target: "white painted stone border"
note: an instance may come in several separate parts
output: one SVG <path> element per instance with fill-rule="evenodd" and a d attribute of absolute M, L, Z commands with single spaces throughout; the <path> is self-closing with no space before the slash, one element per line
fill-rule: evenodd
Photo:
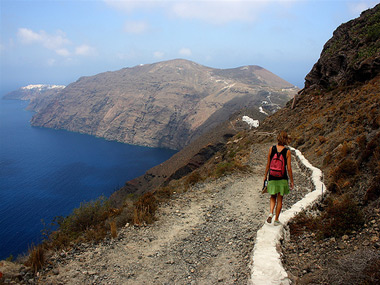
<path fill-rule="evenodd" d="M 259 231 L 258 229 L 255 245 L 253 252 L 253 263 L 251 271 L 251 279 L 248 284 L 260 285 L 269 284 L 289 284 L 291 283 L 285 270 L 282 265 L 280 255 L 276 247 L 280 245 L 280 240 L 283 236 L 284 232 L 283 226 L 275 226 L 272 224 L 265 223 Z M 319 169 L 311 165 L 309 161 L 305 158 L 299 150 L 289 147 L 297 156 L 304 165 L 312 171 L 312 181 L 316 190 L 309 193 L 301 200 L 296 203 L 289 209 L 282 213 L 280 217 L 280 222 L 285 226 L 295 215 L 315 202 L 321 197 L 323 189 L 327 189 L 322 181 L 322 171 Z"/>

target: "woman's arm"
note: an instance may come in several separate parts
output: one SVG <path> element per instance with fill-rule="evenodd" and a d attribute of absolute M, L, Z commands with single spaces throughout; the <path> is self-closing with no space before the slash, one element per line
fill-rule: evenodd
<path fill-rule="evenodd" d="M 270 165 L 270 159 L 272 148 L 272 146 L 269 150 L 267 158 L 267 163 L 265 171 L 264 181 L 267 180 L 268 173 Z"/>
<path fill-rule="evenodd" d="M 290 181 L 290 189 L 293 189 L 294 187 L 294 183 L 292 171 L 291 162 L 291 152 L 289 149 L 287 152 L 287 168 Z"/>

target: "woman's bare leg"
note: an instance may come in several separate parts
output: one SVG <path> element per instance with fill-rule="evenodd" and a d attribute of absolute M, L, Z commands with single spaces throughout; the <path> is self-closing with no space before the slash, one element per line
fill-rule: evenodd
<path fill-rule="evenodd" d="M 277 194 L 275 195 L 271 195 L 270 202 L 270 213 L 274 214 L 272 213 L 274 213 L 274 208 L 276 204 L 276 200 Z"/>
<path fill-rule="evenodd" d="M 277 194 L 277 199 L 276 214 L 275 220 L 278 221 L 279 219 L 279 217 L 282 207 L 283 196 L 282 196 L 279 194 Z"/>

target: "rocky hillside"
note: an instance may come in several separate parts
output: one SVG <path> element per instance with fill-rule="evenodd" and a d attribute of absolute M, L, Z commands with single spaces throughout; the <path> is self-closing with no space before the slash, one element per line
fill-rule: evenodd
<path fill-rule="evenodd" d="M 376 76 L 380 71 L 380 18 L 377 6 L 376 8 L 363 12 L 361 17 L 343 24 L 334 31 L 333 36 L 325 45 L 321 54 L 320 58 L 311 71 L 306 77 L 305 87 L 310 89 L 314 88 L 336 88 L 337 86 L 353 84 L 357 82 L 364 82 Z"/>
<path fill-rule="evenodd" d="M 306 78 L 305 88 L 295 102 L 291 101 L 281 110 L 263 122 L 260 130 L 265 131 L 285 129 L 290 133 L 293 139 L 292 145 L 301 150 L 312 163 L 323 170 L 325 183 L 330 195 L 311 212 L 301 214 L 290 226 L 291 239 L 286 243 L 283 257 L 286 268 L 297 284 L 378 284 L 380 280 L 380 238 L 379 234 L 380 220 L 379 210 L 380 206 L 380 89 L 380 4 L 375 7 L 362 13 L 360 17 L 342 25 L 335 31 L 333 37 L 326 43 L 320 58 Z"/>
<path fill-rule="evenodd" d="M 267 116 L 263 113 L 272 113 L 285 104 L 295 93 L 297 89 L 293 86 L 265 69 L 257 66 L 248 66 L 232 69 L 219 70 L 207 67 L 185 60 L 172 60 L 153 64 L 142 65 L 113 72 L 108 72 L 89 77 L 82 77 L 76 82 L 69 85 L 53 98 L 39 106 L 39 112 L 31 119 L 33 125 L 84 133 L 132 144 L 175 149 L 180 149 L 199 136 L 229 118 L 230 115 L 242 108 L 255 108 L 255 119 L 262 120 Z"/>

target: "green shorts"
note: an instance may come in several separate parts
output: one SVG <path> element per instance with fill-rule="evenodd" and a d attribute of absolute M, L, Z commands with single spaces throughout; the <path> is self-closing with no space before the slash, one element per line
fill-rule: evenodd
<path fill-rule="evenodd" d="M 268 192 L 270 195 L 274 195 L 279 193 L 282 196 L 284 196 L 284 194 L 288 194 L 289 193 L 289 189 L 288 180 L 283 179 L 285 180 L 272 180 L 268 181 L 268 185 L 267 188 Z"/>

